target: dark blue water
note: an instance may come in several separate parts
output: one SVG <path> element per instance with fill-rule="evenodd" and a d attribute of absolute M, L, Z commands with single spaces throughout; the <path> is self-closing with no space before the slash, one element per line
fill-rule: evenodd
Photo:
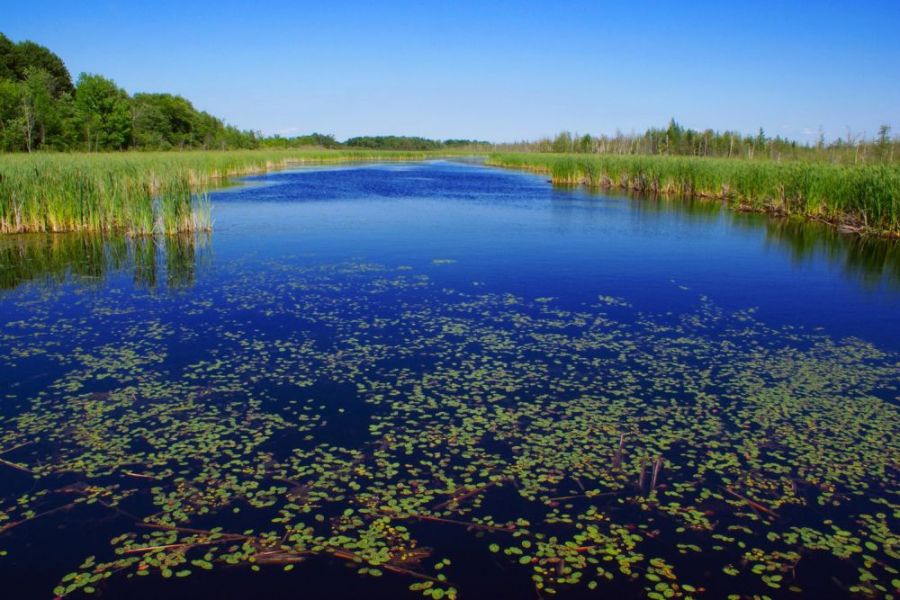
<path fill-rule="evenodd" d="M 622 296 L 643 309 L 659 311 L 677 310 L 701 294 L 730 309 L 756 307 L 765 322 L 823 328 L 834 336 L 857 336 L 895 350 L 900 348 L 900 256 L 895 248 L 887 261 L 877 251 L 854 264 L 853 239 L 838 239 L 826 229 L 808 225 L 799 235 L 763 216 L 741 214 L 711 206 L 676 200 L 638 199 L 553 187 L 542 176 L 448 162 L 317 168 L 247 178 L 251 186 L 214 194 L 216 261 L 249 256 L 260 259 L 337 261 L 354 258 L 424 269 L 450 286 L 470 286 L 476 282 L 487 289 L 532 297 L 553 296 L 574 304 L 604 294 Z M 810 247 L 798 256 L 795 243 L 798 235 L 815 238 L 819 245 L 800 242 Z M 430 267 L 434 258 L 457 261 L 438 270 Z"/>
<path fill-rule="evenodd" d="M 0 571 L 11 597 L 195 598 L 522 597 L 824 598 L 887 594 L 896 586 L 900 444 L 900 252 L 896 243 L 840 236 L 826 227 L 728 211 L 714 204 L 678 199 L 618 196 L 553 186 L 542 177 L 452 161 L 305 168 L 246 178 L 240 185 L 213 193 L 213 234 L 139 239 L 12 235 L 0 240 Z"/>

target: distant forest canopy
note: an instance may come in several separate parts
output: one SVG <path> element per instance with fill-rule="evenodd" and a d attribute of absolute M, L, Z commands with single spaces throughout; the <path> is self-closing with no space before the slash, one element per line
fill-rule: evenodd
<path fill-rule="evenodd" d="M 326 148 L 362 148 L 366 149 L 416 151 L 460 149 L 489 149 L 494 146 L 488 142 L 475 140 L 461 139 L 436 140 L 419 137 L 399 136 L 367 136 L 350 138 L 343 142 L 338 142 L 332 135 L 314 134 L 290 137 L 273 136 L 261 139 L 261 146 L 271 148 L 294 148 L 308 146 L 318 146 Z"/>
<path fill-rule="evenodd" d="M 862 163 L 885 162 L 900 162 L 900 138 L 892 136 L 890 125 L 882 125 L 873 139 L 847 131 L 847 137 L 827 142 L 821 132 L 814 143 L 805 144 L 779 136 L 769 137 L 761 127 L 756 135 L 745 135 L 735 131 L 720 132 L 709 129 L 701 131 L 683 127 L 672 118 L 667 128 L 651 128 L 642 134 L 582 135 L 563 132 L 552 138 L 544 138 L 536 141 L 497 145 L 505 151 L 561 153 L 588 153 L 603 154 L 704 156 L 715 157 L 780 159 L 807 159 Z"/>
<path fill-rule="evenodd" d="M 140 93 L 130 96 L 111 80 L 99 75 L 82 73 L 74 84 L 62 60 L 47 48 L 30 41 L 15 43 L 0 32 L 0 151 L 71 150 L 103 151 L 128 149 L 251 148 L 258 144 L 257 134 L 226 125 L 219 119 L 194 107 L 188 100 L 172 94 Z"/>
<path fill-rule="evenodd" d="M 490 143 L 482 141 L 463 139 L 433 140 L 419 137 L 385 136 L 365 136 L 351 138 L 345 141 L 345 146 L 372 149 L 393 149 L 414 151 L 423 150 L 436 150 L 482 146 L 487 148 L 492 147 Z"/>
<path fill-rule="evenodd" d="M 435 150 L 488 145 L 474 140 L 432 140 L 419 137 L 384 136 L 357 137 L 340 144 L 333 136 L 316 133 L 288 138 L 279 136 L 265 137 L 256 132 L 240 130 L 203 111 L 199 111 L 184 97 L 165 93 L 137 93 L 131 96 L 111 80 L 100 75 L 82 73 L 74 84 L 62 59 L 45 47 L 30 41 L 15 43 L 0 32 L 0 152 L 61 151 L 103 151 L 130 150 L 292 148 L 308 146 L 401 150 Z"/>
<path fill-rule="evenodd" d="M 827 142 L 821 133 L 814 143 L 803 144 L 780 136 L 770 137 L 761 129 L 754 136 L 732 131 L 695 130 L 683 127 L 673 119 L 666 128 L 652 128 L 641 134 L 581 135 L 566 132 L 536 141 L 500 144 L 464 139 L 437 140 L 403 136 L 357 136 L 340 143 L 331 135 L 316 133 L 292 137 L 268 136 L 236 128 L 209 114 L 196 109 L 185 97 L 164 93 L 138 93 L 130 95 L 102 75 L 82 73 L 74 83 L 62 59 L 45 47 L 30 41 L 13 42 L 0 32 L 0 152 L 230 149 L 319 147 L 417 151 L 462 149 L 477 151 L 493 150 L 564 153 L 659 154 L 746 158 L 823 160 L 848 163 L 900 162 L 900 138 L 892 137 L 890 125 L 882 125 L 874 137 L 854 134 Z"/>

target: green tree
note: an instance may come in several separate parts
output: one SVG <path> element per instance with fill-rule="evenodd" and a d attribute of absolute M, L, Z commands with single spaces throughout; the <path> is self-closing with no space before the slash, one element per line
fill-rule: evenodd
<path fill-rule="evenodd" d="M 11 80 L 18 79 L 18 56 L 16 44 L 0 32 L 0 80 Z"/>
<path fill-rule="evenodd" d="M 18 55 L 19 73 L 19 78 L 24 79 L 28 77 L 28 73 L 34 70 L 42 70 L 49 74 L 53 81 L 52 91 L 55 97 L 59 97 L 65 93 L 73 94 L 74 88 L 69 72 L 61 58 L 45 47 L 31 41 L 23 41 L 16 45 L 16 50 Z"/>
<path fill-rule="evenodd" d="M 574 147 L 573 138 L 571 133 L 565 131 L 558 134 L 554 139 L 551 146 L 553 152 L 560 153 L 571 152 Z"/>
<path fill-rule="evenodd" d="M 414 151 L 423 150 L 432 150 L 441 148 L 442 144 L 438 141 L 419 137 L 393 136 L 365 136 L 361 137 L 348 138 L 344 143 L 350 147 L 355 147 L 375 149 L 383 149 Z"/>
<path fill-rule="evenodd" d="M 215 147 L 220 144 L 223 138 L 224 126 L 220 120 L 206 112 L 195 112 L 192 122 L 192 135 L 191 139 L 192 143 L 195 147 L 206 149 Z"/>
<path fill-rule="evenodd" d="M 60 133 L 61 125 L 60 103 L 54 98 L 57 82 L 53 75 L 42 69 L 30 68 L 25 80 L 22 85 L 23 90 L 22 101 L 23 131 L 26 149 L 30 151 L 53 144 Z"/>
<path fill-rule="evenodd" d="M 145 149 L 200 148 L 204 149 L 233 147 L 242 148 L 254 146 L 256 140 L 253 134 L 228 127 L 219 119 L 208 113 L 198 110 L 185 98 L 171 94 L 157 93 L 152 94 L 142 93 L 134 96 L 131 103 L 132 109 L 133 143 L 135 147 Z"/>
<path fill-rule="evenodd" d="M 755 147 L 759 150 L 764 150 L 766 146 L 768 139 L 763 128 L 760 127 L 757 134 L 755 141 Z"/>
<path fill-rule="evenodd" d="M 88 151 L 124 149 L 131 140 L 132 122 L 131 108 L 127 94 L 112 81 L 99 75 L 81 73 L 76 88 L 75 101 L 82 127 L 83 135 Z"/>
<path fill-rule="evenodd" d="M 136 94 L 131 103 L 132 125 L 132 143 L 135 147 L 145 149 L 170 149 L 171 145 L 167 138 L 169 130 L 169 124 L 165 113 L 160 106 L 148 99 L 146 94 Z"/>
<path fill-rule="evenodd" d="M 674 119 L 671 119 L 665 133 L 665 148 L 667 154 L 682 154 L 682 138 L 685 130 Z"/>
<path fill-rule="evenodd" d="M 55 97 L 59 97 L 66 93 L 72 94 L 74 90 L 69 72 L 61 58 L 47 48 L 32 41 L 23 41 L 17 44 L 13 42 L 0 32 L 0 79 L 10 79 L 21 81 L 27 79 L 29 73 L 35 70 L 42 70 L 48 73 L 53 80 L 52 90 Z"/>
<path fill-rule="evenodd" d="M 63 149 L 113 150 L 134 147 L 150 149 L 197 148 L 253 148 L 259 145 L 259 135 L 227 126 L 218 118 L 198 110 L 185 98 L 169 94 L 138 94 L 132 99 L 112 81 L 99 75 L 81 74 L 76 88 L 62 60 L 45 47 L 30 41 L 15 43 L 0 32 L 0 151 L 30 151 L 44 148 Z M 394 138 L 398 144 L 417 145 L 440 144 L 432 141 L 409 138 Z"/>
<path fill-rule="evenodd" d="M 134 136 L 135 145 L 139 147 L 159 148 L 163 149 L 193 147 L 195 129 L 200 121 L 200 115 L 189 101 L 179 96 L 168 94 L 149 94 L 143 93 L 135 95 L 132 101 Z"/>
<path fill-rule="evenodd" d="M 586 153 L 592 152 L 593 146 L 593 138 L 589 134 L 585 134 L 579 137 L 577 147 L 577 152 Z"/>
<path fill-rule="evenodd" d="M 24 93 L 24 85 L 11 79 L 0 79 L 0 151 L 15 151 L 24 149 L 24 138 L 23 134 L 24 126 L 22 119 L 22 108 Z"/>

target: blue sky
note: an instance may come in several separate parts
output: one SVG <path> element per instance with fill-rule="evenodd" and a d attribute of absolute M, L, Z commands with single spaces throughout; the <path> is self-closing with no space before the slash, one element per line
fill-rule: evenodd
<path fill-rule="evenodd" d="M 428 0 L 393 2 L 328 0 L 315 2 L 155 1 L 151 2 L 0 0 L 0 30 L 16 41 L 29 38 L 60 53 L 74 76 L 83 71 L 108 75 L 130 92 L 166 91 L 186 96 L 198 106 L 239 127 L 289 135 L 314 131 L 334 134 L 340 139 L 355 135 L 392 133 L 442 138 L 461 137 L 506 141 L 535 138 L 565 130 L 594 133 L 642 131 L 674 117 L 686 126 L 754 132 L 761 126 L 769 133 L 812 142 L 821 126 L 827 137 L 866 134 L 871 137 L 883 122 L 900 129 L 900 5 L 898 1 L 663 2 Z"/>

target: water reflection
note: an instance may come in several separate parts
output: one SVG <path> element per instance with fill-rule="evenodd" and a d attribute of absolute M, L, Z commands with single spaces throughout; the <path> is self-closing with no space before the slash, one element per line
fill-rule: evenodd
<path fill-rule="evenodd" d="M 136 287 L 144 289 L 178 289 L 192 286 L 209 247 L 210 234 L 145 237 L 103 236 L 84 234 L 28 234 L 0 236 L 0 290 L 8 290 L 30 281 L 62 282 L 77 281 L 84 286 L 98 282 L 113 273 L 130 273 Z M 762 235 L 765 247 L 787 255 L 797 262 L 825 261 L 867 289 L 883 286 L 900 289 L 900 242 L 839 234 L 828 225 L 730 211 L 719 203 L 704 200 L 622 193 L 614 195 L 627 203 L 626 219 L 637 225 L 687 224 L 713 228 L 718 223 L 732 226 L 733 230 Z M 554 186 L 555 201 L 551 205 L 554 218 L 567 228 L 598 229 L 617 223 L 616 210 L 608 203 L 611 192 Z M 326 183 L 332 192 L 337 184 L 330 178 Z M 446 177 L 463 178 L 459 173 L 451 172 Z M 719 228 L 725 237 L 736 233 Z M 520 193 L 509 193 L 517 199 Z"/>
<path fill-rule="evenodd" d="M 789 254 L 796 263 L 807 262 L 820 258 L 841 269 L 844 274 L 869 289 L 881 286 L 900 287 L 900 241 L 880 238 L 843 234 L 827 224 L 787 218 L 777 218 L 762 214 L 731 211 L 718 202 L 692 198 L 681 198 L 674 196 L 650 196 L 631 192 L 620 196 L 633 201 L 630 207 L 636 219 L 665 215 L 692 223 L 712 223 L 724 217 L 736 228 L 753 231 L 764 227 L 766 246 Z M 609 194 L 602 192 L 593 192 L 605 195 Z"/>
<path fill-rule="evenodd" d="M 766 224 L 767 242 L 789 252 L 792 258 L 798 262 L 811 260 L 818 255 L 824 257 L 832 264 L 840 266 L 844 273 L 862 283 L 865 287 L 870 288 L 886 285 L 900 288 L 900 245 L 897 241 L 843 234 L 824 224 L 799 222 L 794 220 L 769 220 Z"/>
<path fill-rule="evenodd" d="M 670 196 L 665 197 L 659 196 L 642 195 L 635 192 L 630 192 L 624 196 L 633 201 L 633 209 L 637 215 L 642 216 L 655 213 L 663 213 L 670 215 L 678 216 L 680 221 L 693 224 L 711 224 L 718 220 L 725 211 L 724 207 L 719 203 L 693 198 L 685 198 Z"/>
<path fill-rule="evenodd" d="M 198 268 L 205 260 L 209 247 L 209 235 L 204 233 L 137 237 L 67 233 L 63 234 L 29 234 L 0 236 L 0 290 L 9 290 L 31 281 L 55 283 L 63 283 L 69 280 L 85 284 L 98 283 L 112 274 L 131 272 L 136 288 L 155 290 L 163 283 L 167 289 L 189 288 L 194 283 Z"/>

